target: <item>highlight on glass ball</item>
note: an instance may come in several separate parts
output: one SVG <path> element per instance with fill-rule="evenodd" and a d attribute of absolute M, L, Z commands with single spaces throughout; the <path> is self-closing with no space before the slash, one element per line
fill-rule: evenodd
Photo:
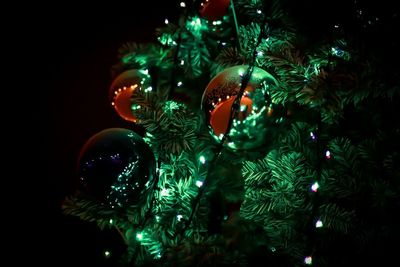
<path fill-rule="evenodd" d="M 261 68 L 254 67 L 252 74 L 242 96 L 240 103 L 240 107 L 232 123 L 229 133 L 228 141 L 226 146 L 234 150 L 250 150 L 258 148 L 264 145 L 268 138 L 268 127 L 277 122 L 273 115 L 273 108 L 270 96 L 270 93 L 278 84 L 277 80 L 270 74 Z M 205 90 L 202 97 L 202 109 L 205 113 L 207 123 L 213 136 L 217 140 L 221 140 L 227 130 L 232 106 L 240 90 L 242 79 L 248 69 L 248 65 L 238 65 L 226 69 L 219 73 L 210 81 Z"/>
<path fill-rule="evenodd" d="M 132 104 L 133 104 L 131 99 L 134 91 L 143 87 L 147 88 L 145 90 L 152 87 L 147 86 L 150 81 L 150 77 L 147 70 L 143 70 L 131 69 L 132 70 L 127 70 L 118 75 L 113 81 L 110 87 L 109 92 L 109 97 L 112 105 L 120 117 L 127 121 L 136 122 L 137 120 L 132 111 Z"/>
<path fill-rule="evenodd" d="M 101 203 L 106 204 L 111 208 L 125 208 L 125 207 L 138 204 L 139 201 L 153 185 L 155 180 L 156 163 L 154 155 L 151 149 L 141 136 L 130 130 L 122 128 L 110 128 L 99 132 L 91 137 L 82 148 L 79 156 L 78 169 L 83 192 Z"/>

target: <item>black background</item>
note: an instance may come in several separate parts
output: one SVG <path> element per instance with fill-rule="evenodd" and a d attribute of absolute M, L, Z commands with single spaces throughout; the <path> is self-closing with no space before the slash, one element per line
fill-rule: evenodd
<path fill-rule="evenodd" d="M 59 3 L 55 6 L 45 6 L 46 10 L 34 13 L 39 17 L 35 29 L 44 35 L 35 36 L 39 41 L 39 53 L 40 66 L 44 66 L 40 71 L 40 105 L 41 109 L 40 120 L 42 140 L 41 151 L 42 158 L 40 163 L 46 178 L 46 213 L 45 228 L 46 240 L 35 240 L 34 243 L 41 259 L 53 266 L 114 266 L 119 255 L 123 252 L 124 246 L 119 236 L 113 231 L 99 231 L 96 225 L 80 221 L 78 218 L 62 215 L 61 204 L 64 198 L 73 193 L 77 186 L 76 164 L 80 149 L 89 137 L 104 129 L 114 127 L 132 128 L 131 124 L 120 118 L 112 108 L 108 100 L 108 89 L 111 82 L 111 66 L 117 62 L 117 50 L 122 44 L 132 41 L 140 43 L 156 42 L 155 27 L 163 26 L 165 18 L 174 19 L 180 8 L 178 1 L 131 1 L 127 3 L 98 3 L 92 7 Z M 103 253 L 107 248 L 112 253 L 110 259 L 105 259 Z M 40 233 L 39 238 L 44 238 Z"/>

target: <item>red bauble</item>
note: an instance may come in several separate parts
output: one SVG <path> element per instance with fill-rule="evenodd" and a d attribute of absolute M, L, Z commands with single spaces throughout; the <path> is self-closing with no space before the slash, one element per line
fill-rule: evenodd
<path fill-rule="evenodd" d="M 234 96 L 225 101 L 219 103 L 211 113 L 210 124 L 213 129 L 215 134 L 218 136 L 225 133 L 228 126 L 229 121 L 229 117 L 233 103 L 237 96 Z M 252 110 L 252 100 L 246 96 L 242 96 L 240 105 L 241 107 L 246 106 L 245 112 L 240 111 L 238 115 L 238 120 L 242 120 L 249 115 Z"/>
<path fill-rule="evenodd" d="M 268 137 L 267 126 L 272 124 L 272 117 L 271 100 L 269 94 L 278 84 L 275 78 L 263 69 L 254 67 L 251 77 L 244 91 L 241 99 L 240 106 L 230 128 L 228 147 L 237 150 L 249 150 L 257 148 L 263 145 Z M 202 109 L 205 113 L 206 118 L 210 131 L 215 138 L 219 138 L 226 132 L 231 114 L 231 108 L 240 90 L 242 80 L 242 76 L 246 73 L 248 66 L 244 65 L 238 65 L 226 69 L 215 76 L 208 84 L 203 94 L 202 101 Z"/>
<path fill-rule="evenodd" d="M 132 112 L 131 108 L 132 104 L 131 98 L 134 91 L 140 87 L 142 80 L 147 76 L 143 71 L 132 69 L 124 72 L 117 76 L 112 83 L 109 90 L 109 97 L 112 105 L 120 117 L 128 121 L 136 122 L 136 119 Z"/>
<path fill-rule="evenodd" d="M 226 15 L 230 2 L 230 0 L 204 0 L 206 1 L 202 3 L 202 6 L 200 10 L 200 15 L 205 18 L 212 21 L 220 19 L 225 15 Z"/>

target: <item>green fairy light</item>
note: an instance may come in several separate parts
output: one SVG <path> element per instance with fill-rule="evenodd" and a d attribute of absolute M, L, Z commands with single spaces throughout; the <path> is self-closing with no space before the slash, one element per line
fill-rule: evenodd
<path fill-rule="evenodd" d="M 138 104 L 133 104 L 131 107 L 132 110 L 138 110 L 142 107 Z"/>
<path fill-rule="evenodd" d="M 203 184 L 203 181 L 197 180 L 196 182 L 196 186 L 200 188 Z"/>
<path fill-rule="evenodd" d="M 171 113 L 176 111 L 185 107 L 183 104 L 175 102 L 176 101 L 167 101 L 163 106 L 163 111 L 166 113 Z"/>
<path fill-rule="evenodd" d="M 165 188 L 163 188 L 160 193 L 161 196 L 168 196 L 169 194 L 169 190 Z"/>
<path fill-rule="evenodd" d="M 104 254 L 103 252 L 105 258 L 110 258 L 111 254 L 111 252 L 107 250 L 105 252 L 104 250 Z"/>
<path fill-rule="evenodd" d="M 143 239 L 143 234 L 140 232 L 136 234 L 136 238 L 138 241 L 142 241 Z"/>
<path fill-rule="evenodd" d="M 195 36 L 200 37 L 201 35 L 201 31 L 206 30 L 207 28 L 207 26 L 204 22 L 203 24 L 201 20 L 199 17 L 195 16 L 193 17 L 187 21 L 186 25 L 186 29 L 190 31 Z"/>
<path fill-rule="evenodd" d="M 162 257 L 161 252 L 157 252 L 156 256 L 155 254 L 155 259 L 160 259 Z"/>
<path fill-rule="evenodd" d="M 175 44 L 173 43 L 176 43 L 173 39 L 171 35 L 172 34 L 165 33 L 163 34 L 159 37 L 157 38 L 160 42 L 161 44 L 171 46 Z"/>

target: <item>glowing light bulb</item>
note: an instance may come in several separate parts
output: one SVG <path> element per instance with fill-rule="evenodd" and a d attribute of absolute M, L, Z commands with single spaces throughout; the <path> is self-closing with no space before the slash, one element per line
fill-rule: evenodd
<path fill-rule="evenodd" d="M 140 241 L 143 239 L 143 234 L 139 232 L 139 233 L 136 234 L 136 238 L 139 242 Z"/>
<path fill-rule="evenodd" d="M 305 264 L 310 265 L 312 264 L 312 257 L 311 256 L 307 256 L 306 258 L 305 256 L 304 262 Z"/>
<path fill-rule="evenodd" d="M 315 225 L 316 228 L 321 228 L 323 225 L 322 221 L 320 220 L 318 220 Z"/>
<path fill-rule="evenodd" d="M 318 182 L 316 182 L 311 186 L 311 190 L 314 192 L 317 192 L 319 187 L 319 186 Z"/>
<path fill-rule="evenodd" d="M 196 186 L 200 188 L 203 184 L 203 182 L 199 180 L 196 181 Z"/>
<path fill-rule="evenodd" d="M 106 250 L 105 252 L 104 250 L 104 256 L 107 258 L 109 258 L 111 255 L 110 251 Z"/>
<path fill-rule="evenodd" d="M 205 164 L 206 160 L 204 156 L 200 156 L 199 159 L 202 164 Z"/>
<path fill-rule="evenodd" d="M 331 158 L 331 153 L 328 149 L 325 154 L 326 158 L 329 159 Z"/>

